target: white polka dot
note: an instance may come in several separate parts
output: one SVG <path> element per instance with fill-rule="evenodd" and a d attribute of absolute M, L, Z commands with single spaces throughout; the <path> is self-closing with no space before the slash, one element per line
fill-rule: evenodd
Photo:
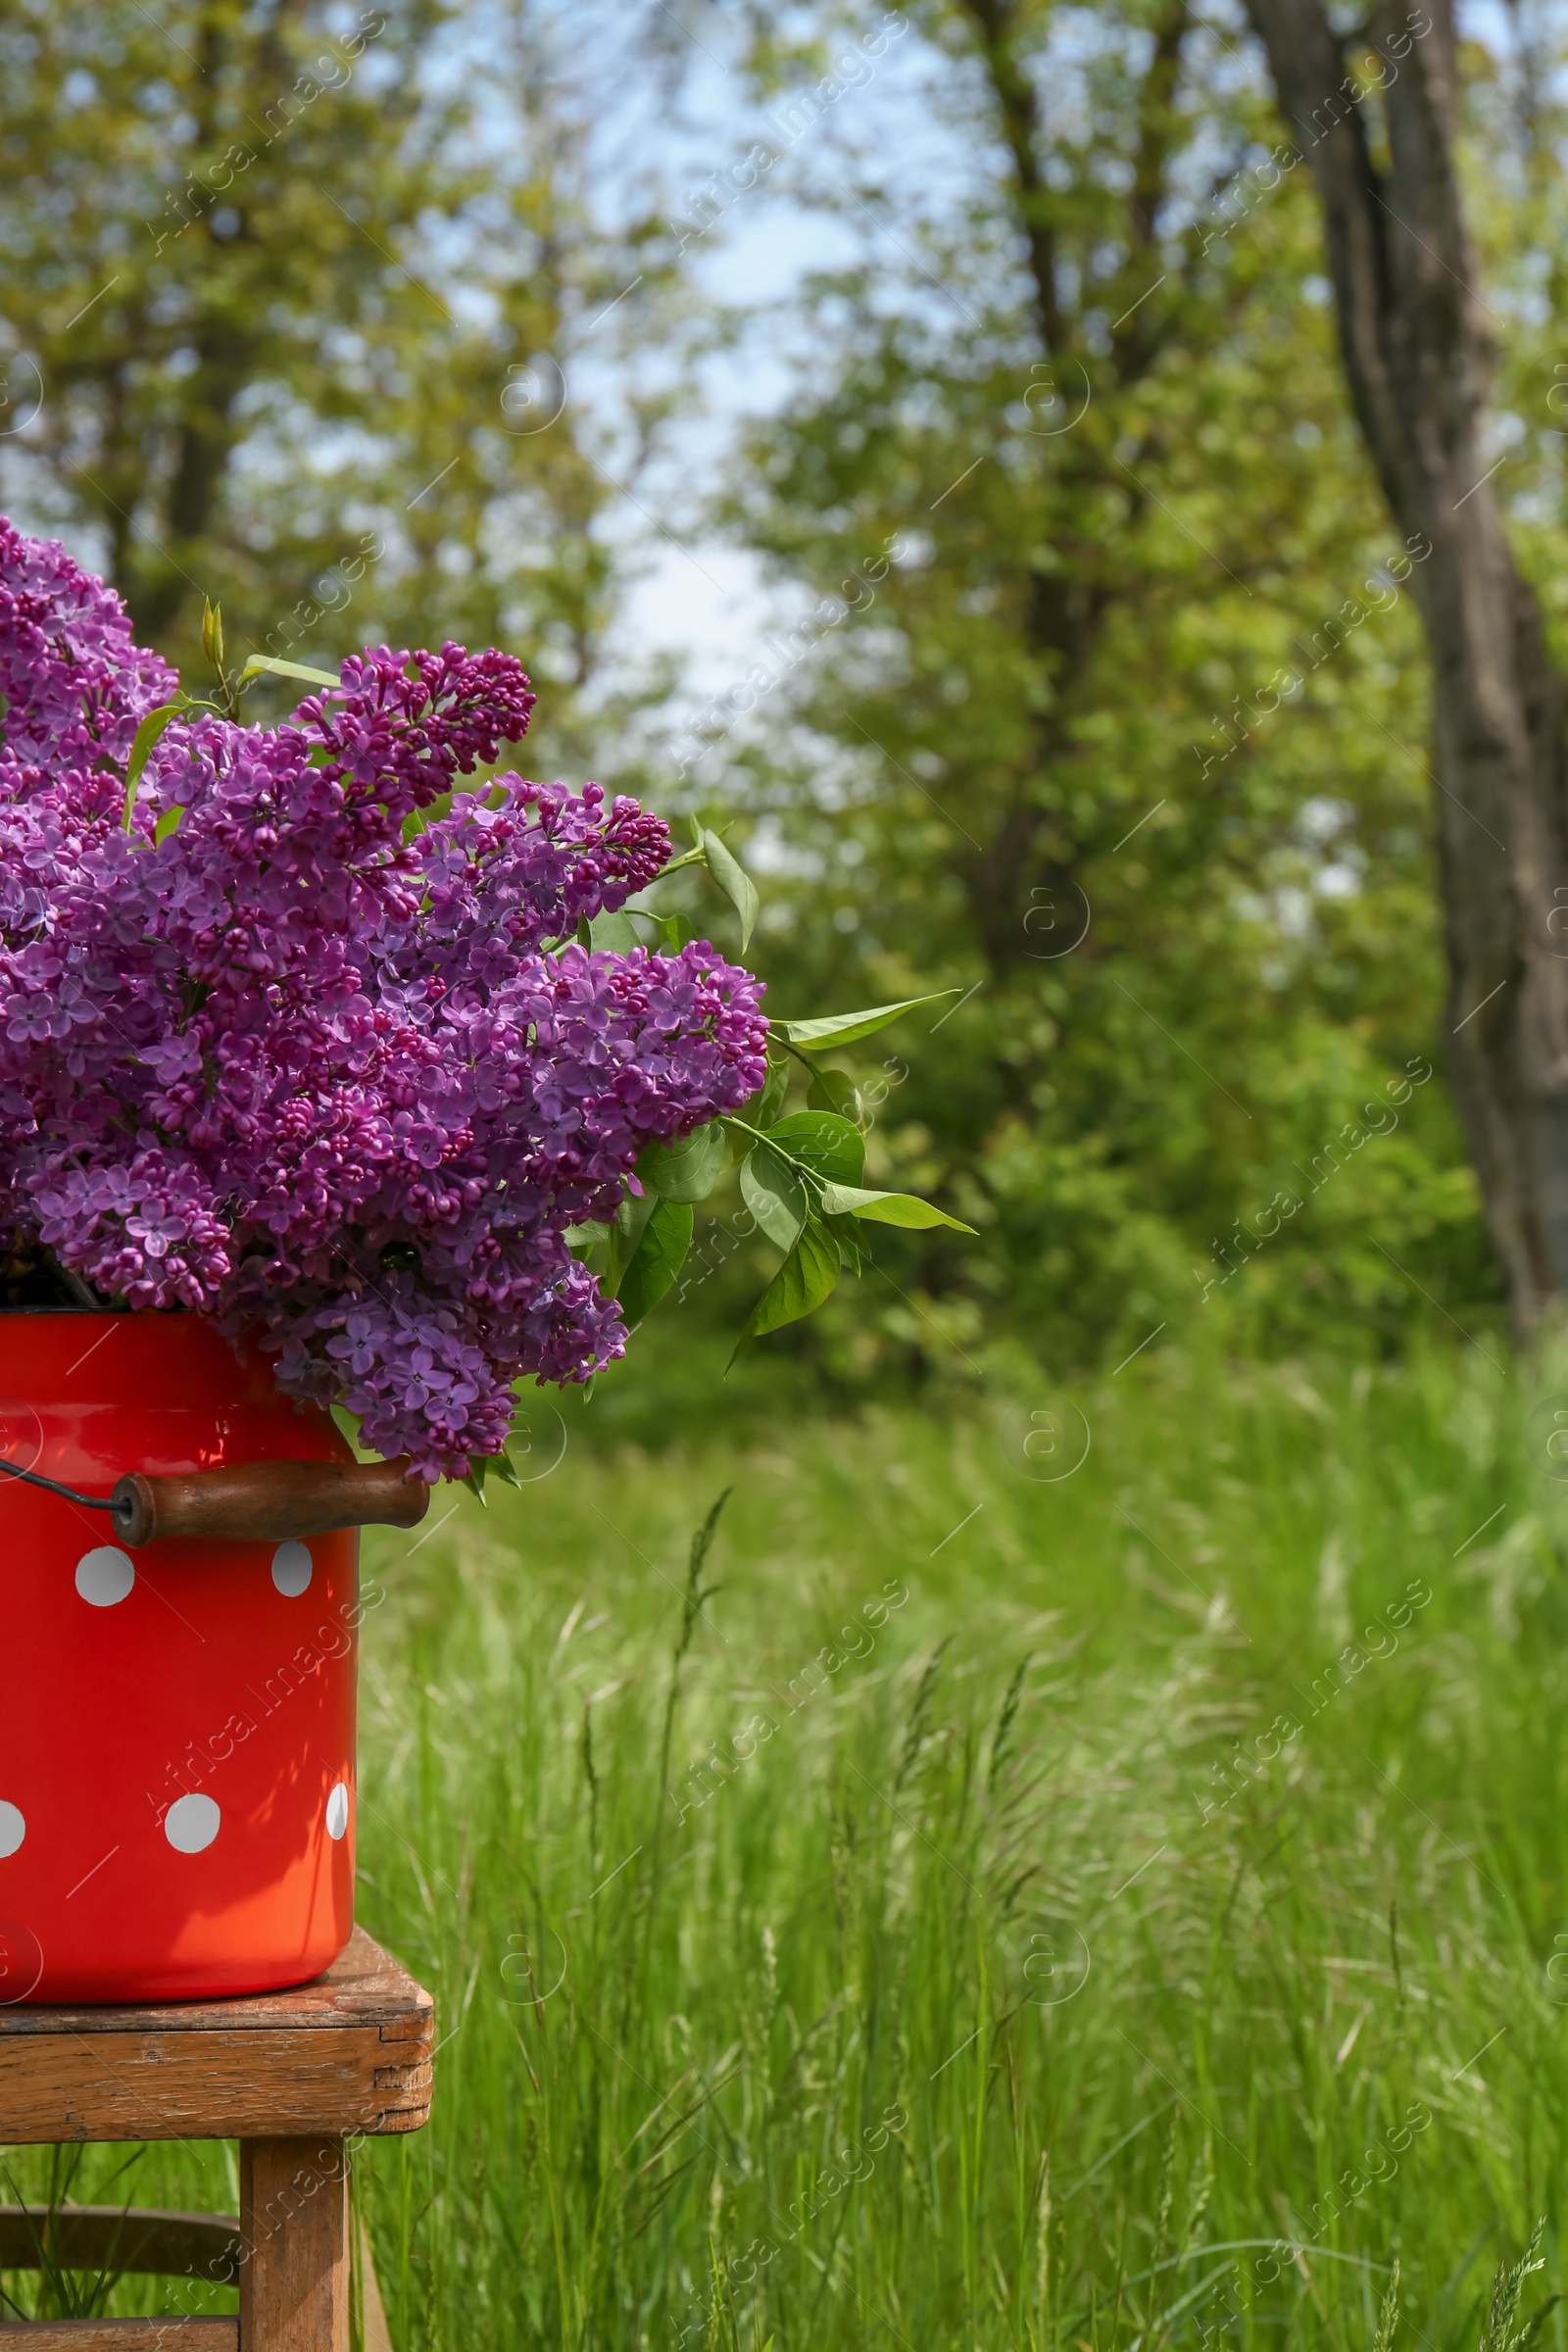
<path fill-rule="evenodd" d="M 177 1851 L 190 1854 L 201 1852 L 211 1845 L 218 1836 L 221 1817 L 220 1807 L 211 1797 L 198 1793 L 190 1793 L 179 1798 L 170 1807 L 164 1822 L 165 1834 L 171 1845 Z"/>
<path fill-rule="evenodd" d="M 346 1784 L 341 1782 L 332 1788 L 327 1801 L 325 1817 L 328 1834 L 335 1840 L 341 1840 L 347 1830 L 349 1819 L 349 1791 Z"/>
<path fill-rule="evenodd" d="M 102 1546 L 89 1551 L 78 1562 L 74 1575 L 75 1589 L 82 1599 L 97 1607 L 109 1607 L 122 1601 L 131 1592 L 135 1579 L 133 1563 L 125 1552 L 114 1546 Z"/>
<path fill-rule="evenodd" d="M 20 1809 L 10 1802 L 0 1801 L 0 1859 L 11 1856 L 22 1846 L 25 1836 L 25 1820 Z"/>
<path fill-rule="evenodd" d="M 278 1545 L 273 1555 L 271 1566 L 272 1583 L 280 1593 L 292 1597 L 302 1595 L 311 1584 L 313 1573 L 313 1558 L 308 1546 L 296 1541 L 288 1541 Z"/>

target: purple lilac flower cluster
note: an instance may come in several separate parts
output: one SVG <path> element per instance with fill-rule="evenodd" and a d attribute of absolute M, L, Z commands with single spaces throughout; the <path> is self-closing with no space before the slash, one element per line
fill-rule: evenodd
<path fill-rule="evenodd" d="M 97 1289 L 137 1308 L 187 1306 L 275 1349 L 281 1386 L 361 1414 L 364 1442 L 433 1481 L 503 1446 L 519 1375 L 581 1381 L 625 1348 L 621 1313 L 569 1250 L 566 1227 L 613 1216 L 638 1152 L 745 1102 L 766 1075 L 760 983 L 701 942 L 676 954 L 585 952 L 573 939 L 581 918 L 620 908 L 667 860 L 667 828 L 631 800 L 504 775 L 421 825 L 418 815 L 525 729 L 534 698 L 518 662 L 500 653 L 368 651 L 272 731 L 195 711 L 172 722 L 148 758 L 128 830 L 123 821 L 127 755 L 139 719 L 177 691 L 173 673 L 134 643 L 120 600 L 55 546 L 0 524 L 0 1214 Z"/>

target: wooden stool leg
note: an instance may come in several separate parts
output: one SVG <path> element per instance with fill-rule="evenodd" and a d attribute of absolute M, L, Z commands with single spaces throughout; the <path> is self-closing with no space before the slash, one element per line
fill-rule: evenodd
<path fill-rule="evenodd" d="M 362 2352 L 394 2352 L 377 2278 L 368 2230 L 362 2216 L 357 2223 Z"/>
<path fill-rule="evenodd" d="M 349 2306 L 348 2164 L 342 2138 L 318 2136 L 249 2139 L 240 2141 L 241 2233 L 245 2257 L 239 2276 L 241 2352 L 349 2352 Z"/>

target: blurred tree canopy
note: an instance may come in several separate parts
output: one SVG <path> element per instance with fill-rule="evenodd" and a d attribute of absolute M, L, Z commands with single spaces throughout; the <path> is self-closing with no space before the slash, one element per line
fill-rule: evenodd
<path fill-rule="evenodd" d="M 873 1168 L 941 1197 L 982 1230 L 980 1244 L 888 1235 L 877 1295 L 793 1345 L 847 1361 L 969 1369 L 999 1333 L 1059 1366 L 1119 1359 L 1156 1331 L 1238 1327 L 1283 1345 L 1324 1330 L 1393 1347 L 1413 1317 L 1495 1318 L 1501 1292 L 1441 1072 L 1427 677 L 1410 584 L 1426 555 L 1391 527 L 1346 401 L 1309 175 L 1290 159 L 1258 51 L 1233 0 L 924 0 L 906 13 L 834 0 L 628 12 L 617 50 L 544 0 L 400 0 L 363 12 L 325 0 L 191 0 L 154 15 L 128 0 L 0 0 L 0 249 L 7 262 L 0 488 L 18 518 L 98 552 L 149 636 L 192 664 L 202 596 L 222 600 L 230 644 L 321 662 L 370 639 L 496 641 L 523 655 L 545 691 L 534 772 L 610 773 L 674 813 L 700 807 L 758 866 L 766 901 L 756 952 L 781 1011 L 954 992 L 851 1066 L 866 1088 Z M 638 356 L 676 349 L 704 304 L 714 350 L 743 349 L 759 318 L 701 290 L 693 266 L 724 244 L 738 197 L 822 216 L 852 259 L 811 274 L 772 329 L 794 376 L 748 423 L 706 522 L 760 558 L 802 614 L 649 757 L 646 715 L 671 677 L 610 669 L 606 634 L 627 572 L 613 521 L 672 415 L 701 397 L 675 359 L 658 392 Z M 1533 18 L 1516 55 L 1466 47 L 1462 154 L 1497 313 L 1511 534 L 1560 637 L 1563 441 L 1544 381 L 1563 306 L 1548 43 Z M 603 202 L 593 148 L 612 76 L 647 82 L 643 163 Z M 725 156 L 682 198 L 681 94 L 722 62 Z M 765 1243 L 737 1271 L 717 1198 L 718 1283 L 760 1288 Z M 618 403 L 618 434 L 572 388 L 587 373 Z"/>
<path fill-rule="evenodd" d="M 568 740 L 573 702 L 595 677 L 615 563 L 596 523 L 615 492 L 566 393 L 566 374 L 599 312 L 638 280 L 602 343 L 658 318 L 671 272 L 645 250 L 657 221 L 596 219 L 587 183 L 584 101 L 556 18 L 525 0 L 484 9 L 482 28 L 450 0 L 396 0 L 364 10 L 314 0 L 208 0 L 154 13 L 129 0 L 5 0 L 0 17 L 6 122 L 0 140 L 0 243 L 7 273 L 5 494 L 34 526 L 85 529 L 145 636 L 179 662 L 196 662 L 202 597 L 222 602 L 229 645 L 321 662 L 375 639 L 523 644 L 549 695 L 544 725 Z M 633 432 L 654 419 L 632 391 Z"/>
<path fill-rule="evenodd" d="M 862 266 L 821 273 L 811 287 L 815 337 L 791 400 L 755 426 L 727 501 L 731 527 L 818 602 L 772 666 L 704 712 L 685 751 L 691 779 L 750 807 L 786 902 L 771 953 L 790 1001 L 871 1002 L 943 981 L 965 994 L 924 1036 L 904 1037 L 878 1140 L 899 1179 L 940 1189 L 988 1235 L 984 1250 L 905 1247 L 899 1284 L 967 1348 L 1001 1321 L 1056 1362 L 1124 1354 L 1154 1331 L 1219 1312 L 1278 1341 L 1355 1328 L 1390 1346 L 1411 1317 L 1493 1315 L 1501 1291 L 1443 1078 L 1425 661 L 1410 584 L 1430 548 L 1394 532 L 1350 416 L 1332 326 L 1318 213 L 1244 32 L 1172 0 L 1063 7 L 1054 0 L 968 0 L 912 9 L 889 70 L 968 170 L 931 194 L 884 143 L 792 156 L 793 195 L 875 228 Z M 1520 339 L 1537 347 L 1559 272 L 1494 56 L 1468 48 L 1467 156 L 1502 278 L 1533 289 Z M 881 17 L 821 12 L 815 40 L 785 49 L 771 21 L 757 25 L 752 70 L 761 89 L 854 81 L 855 45 Z M 1538 388 L 1509 473 L 1529 563 L 1560 526 L 1562 439 Z M 781 758 L 782 726 L 741 717 L 748 702 L 797 710 L 808 741 Z M 928 1348 L 908 1302 L 888 1305 L 889 1335 Z M 837 906 L 832 927 L 798 919 L 825 884 Z"/>

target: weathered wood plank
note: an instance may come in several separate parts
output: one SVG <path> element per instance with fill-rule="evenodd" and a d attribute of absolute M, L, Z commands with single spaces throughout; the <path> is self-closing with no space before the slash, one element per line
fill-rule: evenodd
<path fill-rule="evenodd" d="M 172 2316 L 15 2323 L 0 2327 L 0 2342 L 8 2352 L 239 2352 L 239 2323 L 235 2318 Z"/>
<path fill-rule="evenodd" d="M 16 2045 L 0 2037 L 0 2142 L 144 2139 L 396 2132 L 418 2129 L 429 2115 L 431 2065 L 381 2066 L 384 2046 L 372 2028 L 323 2034 L 307 2029 L 257 2034 L 130 2033 L 119 2034 L 32 2036 Z"/>
<path fill-rule="evenodd" d="M 241 2144 L 241 2233 L 248 2257 L 239 2275 L 239 2342 L 243 2352 L 349 2352 L 349 2298 L 350 2269 L 347 2157 L 340 2141 L 335 2148 L 335 2167 L 318 2137 L 248 2139 Z"/>
<path fill-rule="evenodd" d="M 232 2030 L 293 2030 L 306 2022 L 319 2029 L 376 2024 L 393 2039 L 416 2038 L 432 2008 L 431 1996 L 361 1928 L 356 1928 L 343 1955 L 325 1973 L 298 1986 L 271 1993 L 215 2000 L 144 2005 L 111 2005 L 71 2008 L 20 2004 L 0 2009 L 0 2040 L 63 2031 L 87 2034 L 155 2029 L 163 2033 L 204 2033 L 220 2026 Z"/>
<path fill-rule="evenodd" d="M 434 2008 L 429 1995 L 361 1931 L 357 1931 L 348 1951 L 325 1975 L 292 1991 L 241 1999 L 138 2008 L 71 2009 L 0 2008 L 0 2142 L 392 2133 L 417 2130 L 429 2115 Z"/>
<path fill-rule="evenodd" d="M 240 2244 L 238 2219 L 209 2213 L 107 2206 L 64 2206 L 53 2211 L 42 2205 L 0 2206 L 0 2270 L 42 2268 L 45 2242 L 49 2260 L 65 2269 L 189 2276 L 217 2264 L 212 2276 L 220 2278 L 224 2265 L 232 2265 Z"/>

